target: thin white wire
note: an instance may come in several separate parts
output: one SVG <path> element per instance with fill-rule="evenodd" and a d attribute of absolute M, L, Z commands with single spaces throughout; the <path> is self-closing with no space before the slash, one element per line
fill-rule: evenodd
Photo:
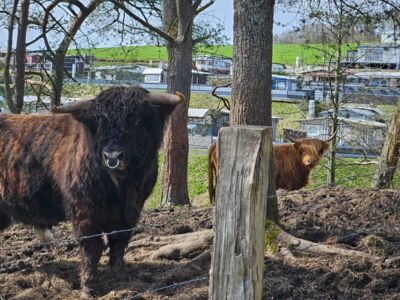
<path fill-rule="evenodd" d="M 139 293 L 135 293 L 134 295 L 129 298 L 124 298 L 124 300 L 132 300 L 140 298 L 143 295 L 147 293 L 152 293 L 161 291 L 166 289 L 175 288 L 179 286 L 180 286 L 196 282 L 204 281 L 208 279 L 207 275 L 202 277 L 198 277 L 194 279 L 189 280 L 180 282 L 154 289 L 150 289 L 144 292 Z"/>

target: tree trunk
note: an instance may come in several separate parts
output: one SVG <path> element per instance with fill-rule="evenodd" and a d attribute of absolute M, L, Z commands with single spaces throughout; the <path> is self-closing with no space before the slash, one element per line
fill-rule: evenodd
<path fill-rule="evenodd" d="M 24 102 L 25 82 L 25 67 L 26 45 L 26 36 L 28 23 L 30 0 L 23 0 L 21 4 L 21 14 L 19 20 L 18 32 L 16 50 L 16 67 L 15 90 L 15 102 L 16 110 L 19 114 L 22 111 Z"/>
<path fill-rule="evenodd" d="M 61 103 L 61 99 L 62 91 L 64 80 L 64 61 L 67 51 L 77 32 L 87 18 L 104 0 L 91 0 L 88 6 L 81 10 L 68 29 L 68 31 L 56 50 L 53 59 L 55 69 L 54 86 L 54 94 L 51 105 L 59 106 Z"/>
<path fill-rule="evenodd" d="M 244 1 L 238 0 L 234 0 L 234 7 L 233 67 L 232 96 L 232 109 L 230 117 L 230 122 L 232 126 L 237 125 L 258 125 L 271 126 L 271 93 L 272 79 L 271 75 L 272 57 L 272 30 L 273 20 L 274 0 L 261 1 L 257 0 Z"/>
<path fill-rule="evenodd" d="M 64 62 L 66 50 L 65 52 L 58 51 L 57 50 L 56 55 L 53 59 L 54 67 L 54 86 L 53 84 L 54 89 L 54 93 L 51 105 L 54 106 L 59 106 L 61 103 L 61 98 L 64 80 Z"/>
<path fill-rule="evenodd" d="M 341 71 L 340 62 L 341 64 L 341 53 L 338 53 L 337 63 L 336 68 L 335 89 L 332 104 L 333 104 L 331 117 L 332 121 L 332 125 L 330 135 L 337 130 L 338 126 L 338 121 L 339 101 L 339 90 Z M 330 142 L 330 151 L 328 155 L 327 185 L 334 186 L 336 181 L 336 158 L 337 138 L 337 134 Z M 341 44 L 338 51 L 341 52 Z"/>
<path fill-rule="evenodd" d="M 255 0 L 244 1 L 238 0 L 234 0 L 234 41 L 233 66 L 232 97 L 232 110 L 230 116 L 230 122 L 231 126 L 244 125 L 255 125 L 272 126 L 272 118 L 271 114 L 272 102 L 271 98 L 272 76 L 271 70 L 272 62 L 272 35 L 274 4 L 275 0 L 267 0 L 263 1 Z M 271 157 L 269 176 L 269 193 L 267 201 L 267 218 L 276 222 L 279 220 L 277 201 L 275 193 L 274 165 Z"/>
<path fill-rule="evenodd" d="M 20 0 L 14 0 L 13 7 L 9 18 L 8 31 L 7 50 L 5 59 L 4 78 L 5 93 L 5 97 L 9 110 L 13 113 L 18 113 L 12 95 L 11 85 L 10 68 L 12 56 L 12 49 L 13 39 L 14 25 L 15 17 L 19 1 Z"/>
<path fill-rule="evenodd" d="M 161 193 L 161 206 L 182 205 L 190 203 L 188 192 L 187 178 L 188 150 L 188 133 L 187 129 L 188 111 L 190 95 L 192 56 L 192 13 L 190 1 L 167 0 L 163 2 L 163 23 L 164 31 L 175 37 L 173 41 L 167 41 L 168 60 L 167 81 L 167 93 L 174 93 L 177 91 L 183 93 L 188 101 L 184 104 L 176 108 L 167 122 L 164 137 L 164 161 L 162 174 Z"/>
<path fill-rule="evenodd" d="M 393 178 L 397 168 L 399 159 L 400 143 L 400 102 L 399 102 L 396 109 L 395 113 L 393 114 L 391 124 L 389 130 L 386 134 L 384 143 L 379 160 L 379 166 L 377 172 L 374 177 L 373 187 L 380 188 L 390 188 Z"/>
<path fill-rule="evenodd" d="M 344 68 L 341 63 L 342 63 L 342 47 L 347 28 L 344 28 L 344 20 L 345 16 L 344 5 L 342 1 L 335 5 L 339 5 L 338 10 L 338 18 L 339 16 L 338 24 L 336 30 L 336 42 L 334 46 L 336 47 L 335 68 L 335 82 L 334 93 L 332 101 L 332 129 L 330 133 L 331 134 L 337 131 L 339 124 L 338 118 L 339 116 L 338 114 L 341 102 L 340 98 L 339 89 L 340 84 L 342 81 L 342 77 L 344 73 Z M 337 133 L 333 138 L 330 143 L 330 151 L 328 155 L 328 162 L 327 185 L 334 186 L 336 182 L 336 160 L 337 138 Z"/>

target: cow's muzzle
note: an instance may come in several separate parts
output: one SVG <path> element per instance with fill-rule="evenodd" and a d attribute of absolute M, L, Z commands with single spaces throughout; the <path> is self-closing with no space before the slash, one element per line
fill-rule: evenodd
<path fill-rule="evenodd" d="M 112 170 L 119 169 L 123 169 L 125 155 L 123 151 L 116 150 L 112 151 L 103 150 L 103 160 L 106 167 Z"/>

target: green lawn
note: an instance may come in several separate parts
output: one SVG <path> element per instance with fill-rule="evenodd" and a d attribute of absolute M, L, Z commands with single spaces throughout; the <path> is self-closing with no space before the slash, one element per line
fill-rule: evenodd
<path fill-rule="evenodd" d="M 201 150 L 191 149 L 189 154 L 188 175 L 188 187 L 190 200 L 194 197 L 203 194 L 207 192 L 207 184 L 208 180 L 207 171 L 207 150 Z M 163 157 L 160 153 L 159 160 L 159 173 L 157 182 L 152 194 L 149 198 L 146 203 L 146 208 L 156 208 L 159 204 L 161 195 L 160 190 L 160 180 L 161 172 L 163 161 Z"/>
<path fill-rule="evenodd" d="M 368 161 L 372 164 L 362 165 L 357 165 L 360 161 L 360 159 L 342 158 L 338 157 L 338 165 L 336 171 L 336 181 L 338 185 L 344 186 L 352 188 L 367 188 L 371 187 L 373 181 L 372 178 L 377 168 L 377 164 L 373 163 L 375 161 Z M 314 188 L 326 185 L 326 178 L 327 170 L 324 166 L 326 161 L 324 160 L 320 165 L 316 167 L 312 174 L 312 180 L 308 188 Z M 393 182 L 395 188 L 400 188 L 400 175 L 398 169 Z"/>
<path fill-rule="evenodd" d="M 154 64 L 161 60 L 166 62 L 167 58 L 167 52 L 165 46 L 127 46 L 125 47 L 99 48 L 91 49 L 84 49 L 79 52 L 88 55 L 94 55 L 96 58 L 101 59 L 116 60 L 122 63 L 145 62 L 153 61 Z M 281 63 L 291 65 L 295 65 L 296 57 L 300 57 L 303 64 L 323 64 L 324 61 L 321 49 L 327 50 L 329 46 L 317 44 L 312 45 L 292 44 L 273 44 L 273 63 Z M 193 55 L 197 55 L 195 53 L 218 55 L 226 57 L 232 57 L 233 53 L 232 45 L 222 45 L 218 46 L 200 47 L 196 49 Z M 73 49 L 68 51 L 68 55 L 72 55 L 77 53 L 77 51 Z M 342 51 L 346 51 L 349 47 L 354 48 L 352 44 L 351 46 L 344 46 Z M 110 64 L 102 62 L 98 64 Z"/>

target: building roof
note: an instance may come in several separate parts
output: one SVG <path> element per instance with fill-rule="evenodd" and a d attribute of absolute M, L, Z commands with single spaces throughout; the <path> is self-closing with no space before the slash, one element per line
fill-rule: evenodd
<path fill-rule="evenodd" d="M 374 114 L 385 115 L 385 114 L 381 109 L 373 107 L 367 106 L 363 106 L 359 104 L 354 104 L 348 103 L 350 104 L 347 104 L 343 107 L 345 108 L 358 111 L 362 110 L 363 111 L 368 111 L 376 113 Z"/>
<path fill-rule="evenodd" d="M 195 118 L 204 118 L 210 110 L 211 109 L 193 108 L 189 108 L 188 111 L 188 117 Z M 229 115 L 230 112 L 226 109 L 223 109 L 219 111 L 219 113 L 227 115 Z M 273 121 L 274 120 L 278 120 L 278 121 L 283 118 L 276 116 L 272 116 Z"/>
<path fill-rule="evenodd" d="M 338 117 L 339 122 L 340 122 L 344 124 L 349 123 L 357 125 L 362 125 L 368 127 L 378 128 L 383 129 L 387 127 L 388 126 L 384 123 L 379 122 L 375 121 L 358 119 L 352 118 L 346 118 Z M 295 120 L 293 121 L 304 123 L 320 121 L 326 121 L 330 122 L 332 119 L 329 117 L 320 117 L 316 118 L 302 119 Z"/>
<path fill-rule="evenodd" d="M 205 117 L 209 110 L 210 109 L 203 109 L 189 108 L 188 112 L 188 116 L 194 118 L 201 118 Z"/>
<path fill-rule="evenodd" d="M 160 68 L 147 68 L 145 69 L 144 69 L 142 74 L 145 75 L 160 75 L 167 70 Z M 191 70 L 192 74 L 200 74 L 207 75 L 212 73 L 206 72 L 195 70 Z"/>
<path fill-rule="evenodd" d="M 367 72 L 358 72 L 353 74 L 352 76 L 359 78 L 367 79 L 374 78 L 382 78 L 389 79 L 387 78 L 396 79 L 400 79 L 400 71 L 369 71 Z"/>
<path fill-rule="evenodd" d="M 210 109 L 193 108 L 189 108 L 188 113 L 188 117 L 197 118 L 204 118 L 210 110 Z M 219 111 L 221 114 L 225 114 L 228 115 L 229 113 L 229 111 L 225 109 L 223 109 Z"/>
<path fill-rule="evenodd" d="M 123 69 L 128 71 L 133 71 L 137 72 L 138 71 L 142 72 L 145 68 L 146 67 L 135 65 L 111 65 L 109 66 L 100 66 L 95 68 L 97 72 L 97 70 L 118 70 Z"/>
<path fill-rule="evenodd" d="M 377 115 L 384 115 L 384 114 L 381 110 L 373 108 L 361 107 L 344 107 L 339 109 L 339 112 L 345 111 L 349 111 L 362 115 L 366 116 L 373 117 Z M 326 114 L 327 113 L 332 112 L 332 109 L 330 109 L 327 111 L 321 112 Z"/>
<path fill-rule="evenodd" d="M 297 77 L 293 76 L 282 75 L 272 74 L 272 78 L 275 79 L 280 79 L 293 80 L 297 80 Z"/>
<path fill-rule="evenodd" d="M 336 75 L 334 71 L 322 70 L 305 70 L 307 71 L 303 71 L 300 73 L 304 76 L 316 76 L 321 77 L 332 78 L 336 77 Z M 341 75 L 347 75 L 352 73 L 350 71 L 346 71 Z"/>
<path fill-rule="evenodd" d="M 142 74 L 145 75 L 161 75 L 164 71 L 164 69 L 160 68 L 148 68 L 144 69 Z"/>

